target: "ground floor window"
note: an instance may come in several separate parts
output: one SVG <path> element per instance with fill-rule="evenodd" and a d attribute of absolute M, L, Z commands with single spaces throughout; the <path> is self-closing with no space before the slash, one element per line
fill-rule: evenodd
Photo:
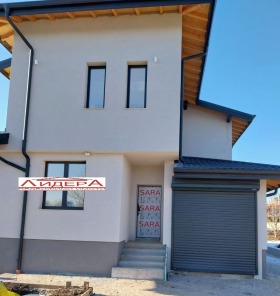
<path fill-rule="evenodd" d="M 48 209 L 83 209 L 84 205 L 84 197 L 85 191 L 44 191 L 43 198 L 43 208 Z M 46 162 L 45 177 L 85 177 L 86 164 L 83 162 Z"/>

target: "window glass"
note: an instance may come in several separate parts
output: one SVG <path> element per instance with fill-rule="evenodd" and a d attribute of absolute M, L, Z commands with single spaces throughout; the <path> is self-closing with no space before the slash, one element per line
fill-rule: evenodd
<path fill-rule="evenodd" d="M 145 66 L 129 66 L 128 97 L 128 108 L 145 108 L 146 106 L 146 83 L 147 67 Z"/>
<path fill-rule="evenodd" d="M 63 192 L 61 191 L 46 191 L 46 197 L 45 206 L 50 207 L 61 207 L 62 205 L 62 198 Z"/>
<path fill-rule="evenodd" d="M 64 175 L 64 164 L 62 163 L 48 163 L 47 172 L 47 177 L 63 177 Z"/>
<path fill-rule="evenodd" d="M 69 169 L 68 176 L 71 177 L 85 177 L 85 164 L 83 163 L 69 163 Z"/>
<path fill-rule="evenodd" d="M 90 67 L 89 70 L 88 93 L 87 106 L 87 108 L 104 108 L 105 88 L 105 84 L 106 70 L 105 66 L 103 67 Z"/>
<path fill-rule="evenodd" d="M 45 191 L 43 201 L 43 208 L 72 209 L 83 209 L 85 195 L 84 191 Z M 72 163 L 68 162 L 62 163 L 52 163 L 50 162 L 46 164 L 46 172 L 47 177 L 85 177 L 85 163 Z"/>
<path fill-rule="evenodd" d="M 45 205 L 51 207 L 61 207 L 62 205 L 62 191 L 46 191 L 45 199 L 46 197 Z M 49 163 L 47 169 L 47 177 L 63 177 L 64 175 L 64 164 L 60 163 Z"/>
<path fill-rule="evenodd" d="M 84 191 L 68 191 L 67 194 L 67 206 L 74 207 L 83 207 L 83 205 L 85 193 Z M 85 164 L 71 163 L 70 165 L 69 163 L 69 177 L 85 177 Z"/>

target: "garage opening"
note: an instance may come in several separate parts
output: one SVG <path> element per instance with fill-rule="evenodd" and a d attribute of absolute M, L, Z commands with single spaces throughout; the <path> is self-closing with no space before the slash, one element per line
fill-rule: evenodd
<path fill-rule="evenodd" d="M 222 184 L 216 181 L 210 180 L 195 180 L 192 187 L 192 180 L 180 179 L 178 183 L 174 177 L 172 186 L 173 190 L 172 246 L 172 269 L 197 272 L 202 272 L 257 275 L 257 234 L 256 190 L 260 182 L 238 182 L 238 180 L 223 180 Z"/>

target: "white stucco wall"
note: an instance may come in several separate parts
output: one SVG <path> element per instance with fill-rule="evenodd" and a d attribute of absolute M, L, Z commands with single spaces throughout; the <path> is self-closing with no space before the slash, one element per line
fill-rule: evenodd
<path fill-rule="evenodd" d="M 137 209 L 137 205 L 138 185 L 155 185 L 162 186 L 162 204 L 163 206 L 164 199 L 163 186 L 164 182 L 163 177 L 163 167 L 161 166 L 133 166 L 131 173 L 131 190 L 130 197 L 131 195 L 130 210 L 130 214 L 129 237 L 130 240 L 135 240 L 136 236 Z M 161 221 L 161 229 L 163 225 L 162 218 Z"/>
<path fill-rule="evenodd" d="M 33 46 L 38 65 L 34 65 L 32 84 L 28 142 L 28 151 L 93 151 L 97 152 L 126 151 L 178 151 L 180 82 L 181 38 L 181 16 L 177 14 L 107 17 L 67 20 L 28 22 L 18 24 L 23 33 Z M 16 34 L 13 56 L 11 87 L 7 120 L 7 130 L 10 134 L 10 144 L 0 149 L 15 150 L 20 149 L 22 130 L 27 73 L 28 50 Z M 126 109 L 127 89 L 127 71 L 128 63 L 143 62 L 148 64 L 147 83 L 147 109 Z M 87 66 L 106 62 L 105 110 L 85 109 L 87 90 Z M 152 62 L 155 55 L 158 59 L 158 63 Z"/>
<path fill-rule="evenodd" d="M 254 277 L 257 279 L 262 279 L 263 275 L 262 273 L 263 269 L 262 260 L 263 262 L 262 254 L 262 250 L 267 250 L 267 227 L 266 222 L 267 224 L 266 199 L 266 180 L 261 180 L 260 183 L 260 189 L 257 194 L 257 212 L 258 242 L 257 246 L 258 250 L 258 255 L 257 253 L 258 259 L 258 275 Z"/>
<path fill-rule="evenodd" d="M 18 177 L 24 177 L 24 173 L 0 161 L 0 237 L 11 238 L 18 238 L 20 233 L 20 221 L 22 208 L 23 194 L 22 192 L 18 191 Z M 8 160 L 16 163 L 24 167 L 25 165 L 25 160 L 21 154 L 13 153 L 6 154 L 2 153 L 1 156 L 5 157 Z"/>
<path fill-rule="evenodd" d="M 167 246 L 168 250 L 168 254 L 167 269 L 170 270 L 171 266 L 171 254 L 172 232 L 172 190 L 171 185 L 172 181 L 173 171 L 174 162 L 170 161 L 166 161 L 164 165 L 164 188 L 163 192 L 164 192 L 163 214 L 164 219 L 163 220 L 163 236 L 162 240 L 165 245 Z"/>
<path fill-rule="evenodd" d="M 121 220 L 122 210 L 125 205 L 127 212 L 128 205 L 124 204 L 129 197 L 130 192 L 129 179 L 129 166 L 123 155 L 94 155 L 87 157 L 81 154 L 34 154 L 33 152 L 32 156 L 31 176 L 44 176 L 45 164 L 46 161 L 86 161 L 86 176 L 95 177 L 106 177 L 106 191 L 89 191 L 85 192 L 84 210 L 52 210 L 42 209 L 42 203 L 43 191 L 29 192 L 28 199 L 25 234 L 25 238 L 30 239 L 37 239 L 60 240 L 117 242 L 124 239 L 124 232 L 128 237 L 128 227 L 124 229 L 124 220 Z M 18 171 L 7 166 L 3 170 L 1 165 L 0 174 L 1 188 L 0 227 L 0 237 L 12 238 L 19 236 L 20 221 L 22 202 L 22 193 L 17 190 L 18 177 L 19 175 Z M 130 214 L 125 212 L 123 217 L 127 217 Z M 4 180 L 8 183 L 6 187 Z M 126 175 L 126 180 L 122 177 Z"/>
<path fill-rule="evenodd" d="M 232 123 L 227 123 L 226 121 L 227 117 L 222 115 L 218 115 L 189 107 L 187 110 L 184 110 L 183 121 L 183 135 L 182 148 L 183 156 L 203 157 L 207 158 L 228 159 L 232 159 Z"/>
<path fill-rule="evenodd" d="M 120 234 L 119 241 L 128 240 L 129 238 L 130 218 L 132 209 L 131 208 L 131 170 L 132 172 L 131 166 L 127 159 L 124 156 L 122 175 L 122 189 L 120 199 L 121 197 L 120 209 L 114 214 L 119 216 L 120 222 Z"/>
<path fill-rule="evenodd" d="M 170 184 L 164 184 L 164 166 L 132 166 L 124 155 L 118 155 L 98 154 L 87 157 L 82 154 L 47 154 L 31 153 L 32 162 L 30 175 L 34 177 L 45 176 L 45 161 L 86 161 L 86 176 L 93 177 L 106 177 L 106 191 L 85 191 L 84 210 L 66 210 L 42 209 L 43 191 L 29 191 L 28 198 L 25 232 L 25 239 L 69 240 L 76 241 L 90 241 L 117 242 L 125 240 L 134 240 L 136 236 L 137 202 L 138 185 L 155 185 L 162 186 L 162 210 L 161 228 L 166 227 L 170 227 L 164 224 L 165 195 L 168 189 L 171 193 Z M 19 238 L 23 192 L 17 190 L 19 176 L 24 177 L 23 173 L 0 162 L 0 178 L 1 196 L 0 219 L 0 237 L 9 238 Z M 13 160 L 18 163 L 24 165 L 21 154 L 15 154 Z M 172 161 L 170 161 L 170 172 L 172 172 Z"/>

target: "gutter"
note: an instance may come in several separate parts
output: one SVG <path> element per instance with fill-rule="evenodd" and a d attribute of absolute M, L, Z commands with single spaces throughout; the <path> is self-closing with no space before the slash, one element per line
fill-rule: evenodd
<path fill-rule="evenodd" d="M 24 120 L 23 135 L 21 151 L 26 160 L 26 164 L 25 169 L 21 167 L 1 158 L 5 163 L 12 166 L 25 172 L 25 177 L 29 177 L 30 171 L 30 158 L 26 151 L 27 141 L 29 114 L 30 103 L 31 89 L 32 73 L 33 67 L 34 49 L 18 28 L 13 22 L 9 16 L 10 10 L 8 4 L 3 4 L 5 12 L 5 16 L 7 20 L 23 41 L 30 50 L 29 60 L 28 79 L 26 95 L 25 111 Z M 28 191 L 24 191 L 23 196 L 22 212 L 21 219 L 20 238 L 17 263 L 17 268 L 16 273 L 19 274 L 21 273 L 22 258 L 24 237 L 25 224 L 26 212 L 27 205 Z"/>
<path fill-rule="evenodd" d="M 279 188 L 274 189 L 271 193 L 271 191 L 266 194 L 266 197 L 270 197 L 276 195 L 278 191 Z"/>

